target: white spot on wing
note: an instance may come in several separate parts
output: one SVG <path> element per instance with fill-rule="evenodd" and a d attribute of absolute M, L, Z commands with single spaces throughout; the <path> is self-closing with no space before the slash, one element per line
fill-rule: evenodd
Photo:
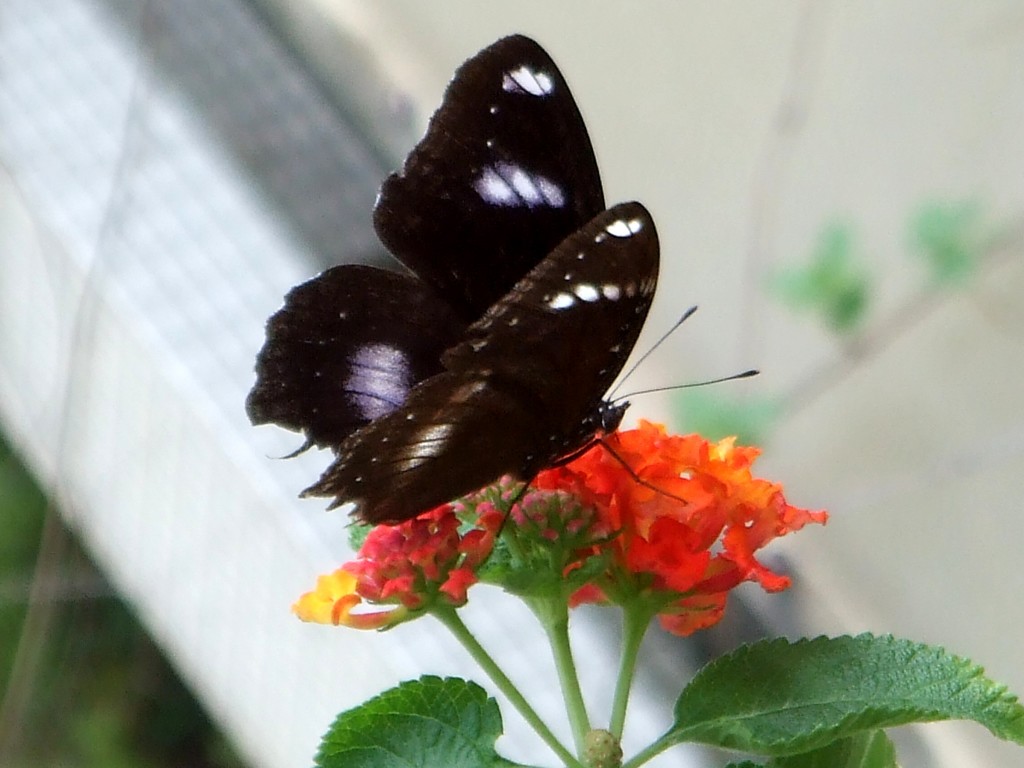
<path fill-rule="evenodd" d="M 525 65 L 521 65 L 518 69 L 507 72 L 503 75 L 502 87 L 505 92 L 526 93 L 533 96 L 547 96 L 554 90 L 554 82 L 550 75 L 544 72 L 532 70 Z"/>
<path fill-rule="evenodd" d="M 510 206 L 514 204 L 515 194 L 510 184 L 491 168 L 486 168 L 480 178 L 475 182 L 474 187 L 481 198 L 490 203 L 498 205 Z"/>
<path fill-rule="evenodd" d="M 562 188 L 553 181 L 539 174 L 533 173 L 516 164 L 502 161 L 484 168 L 474 184 L 474 188 L 483 200 L 491 204 L 505 207 L 520 206 L 531 208 L 542 206 L 561 208 L 566 204 L 566 197 Z"/>
<path fill-rule="evenodd" d="M 643 228 L 643 224 L 641 220 L 637 219 L 625 220 L 619 219 L 612 222 L 605 227 L 606 232 L 615 237 L 621 238 L 625 238 L 637 233 Z"/>
<path fill-rule="evenodd" d="M 580 283 L 573 287 L 574 293 L 582 300 L 588 302 L 594 302 L 600 298 L 600 293 L 594 285 L 587 283 Z"/>
<path fill-rule="evenodd" d="M 561 292 L 557 294 L 547 302 L 548 307 L 554 310 L 561 310 L 572 306 L 576 300 L 574 296 L 565 292 Z"/>
<path fill-rule="evenodd" d="M 601 288 L 602 293 L 606 299 L 616 301 L 622 296 L 622 290 L 620 286 L 616 284 L 604 284 Z"/>
<path fill-rule="evenodd" d="M 540 202 L 542 198 L 541 190 L 530 176 L 520 167 L 512 166 L 511 178 L 510 180 L 512 187 L 520 198 L 524 200 L 531 208 Z"/>

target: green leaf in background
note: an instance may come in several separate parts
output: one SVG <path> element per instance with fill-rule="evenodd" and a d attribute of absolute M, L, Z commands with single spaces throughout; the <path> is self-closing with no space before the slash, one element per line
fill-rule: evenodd
<path fill-rule="evenodd" d="M 1001 738 L 1024 744 L 1024 709 L 1005 688 L 984 677 L 981 667 L 931 646 L 885 636 L 864 635 L 856 637 L 820 638 L 795 642 L 779 639 L 748 645 L 704 667 L 684 690 L 676 704 L 675 724 L 659 742 L 663 745 L 692 741 L 763 755 L 792 755 L 823 748 L 835 741 L 880 728 L 947 719 L 973 719 Z"/>
<path fill-rule="evenodd" d="M 944 284 L 962 282 L 974 274 L 985 245 L 985 237 L 981 228 L 980 206 L 971 202 L 950 203 L 932 202 L 922 206 L 913 218 L 911 225 L 911 236 L 915 248 L 925 260 L 935 281 Z"/>
<path fill-rule="evenodd" d="M 770 761 L 765 768 L 899 768 L 894 745 L 885 733 L 880 730 L 862 732 L 852 737 L 839 740 L 825 747 L 802 754 L 777 758 Z"/>
<path fill-rule="evenodd" d="M 680 392 L 675 401 L 679 421 L 687 432 L 696 432 L 710 440 L 716 440 L 735 435 L 741 445 L 763 445 L 781 411 L 778 401 L 771 398 L 757 398 L 747 397 L 740 401 L 723 394 L 719 390 L 703 389 L 687 389 Z"/>
<path fill-rule="evenodd" d="M 477 684 L 457 679 L 425 676 L 417 680 L 404 683 L 338 716 L 323 739 L 315 761 L 319 768 L 450 768 L 491 768 L 517 765 L 497 755 L 494 745 L 502 730 L 502 721 L 496 702 Z"/>
<path fill-rule="evenodd" d="M 758 763 L 747 761 L 729 764 L 726 768 L 900 768 L 896 758 L 895 747 L 883 730 L 865 731 L 855 736 L 839 740 L 823 748 L 800 754 L 775 758 L 766 763 Z"/>
<path fill-rule="evenodd" d="M 830 329 L 836 332 L 845 333 L 855 330 L 862 324 L 869 301 L 871 288 L 868 269 L 855 254 L 853 228 L 846 223 L 832 222 L 822 231 L 809 261 L 805 266 L 786 269 L 777 275 L 772 284 L 773 292 L 786 304 L 796 311 L 811 311 L 819 315 Z"/>

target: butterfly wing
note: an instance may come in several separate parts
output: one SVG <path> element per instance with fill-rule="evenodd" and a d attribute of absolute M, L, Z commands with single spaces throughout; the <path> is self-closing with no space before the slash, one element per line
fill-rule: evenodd
<path fill-rule="evenodd" d="M 620 371 L 634 345 L 653 298 L 658 272 L 658 240 L 653 222 L 642 205 L 627 202 L 601 214 L 565 240 L 469 328 L 463 341 L 443 355 L 448 370 L 413 387 L 404 406 L 353 433 L 339 448 L 336 460 L 304 495 L 335 497 L 333 505 L 355 501 L 359 517 L 370 523 L 397 522 L 475 490 L 508 473 L 527 480 L 540 469 L 584 444 L 594 436 L 594 413 L 601 407 L 603 394 Z"/>
<path fill-rule="evenodd" d="M 361 265 L 347 265 L 331 268 L 287 293 L 283 307 L 268 320 L 265 343 L 256 360 L 257 380 L 245 403 L 252 424 L 271 423 L 306 434 L 306 443 L 300 451 L 312 445 L 336 447 L 354 430 L 401 407 L 414 384 L 441 371 L 440 354 L 461 337 L 466 325 L 421 282 L 412 276 Z"/>
<path fill-rule="evenodd" d="M 391 175 L 383 185 L 373 217 L 381 240 L 424 281 L 358 266 L 335 267 L 292 291 L 267 326 L 267 340 L 257 359 L 257 381 L 247 400 L 247 411 L 254 424 L 271 423 L 306 433 L 306 445 L 336 447 L 354 430 L 400 406 L 412 384 L 440 372 L 439 354 L 457 341 L 466 323 L 475 319 L 565 237 L 603 208 L 600 179 L 586 128 L 565 81 L 548 55 L 533 41 L 519 36 L 502 39 L 459 68 L 422 142 L 412 151 L 401 174 Z"/>
<path fill-rule="evenodd" d="M 452 372 L 494 371 L 502 380 L 530 393 L 531 409 L 540 413 L 549 449 L 534 451 L 541 467 L 578 447 L 577 429 L 593 415 L 630 354 L 641 331 L 655 292 L 659 269 L 659 243 L 653 218 L 639 202 L 622 203 L 600 214 L 560 244 L 555 251 L 467 329 L 462 341 L 443 355 L 442 362 Z M 594 437 L 591 429 L 585 441 Z"/>
<path fill-rule="evenodd" d="M 524 36 L 500 39 L 459 67 L 423 139 L 409 155 L 401 172 L 390 176 L 382 186 L 374 214 L 375 230 L 388 249 L 471 321 L 478 317 L 563 240 L 605 208 L 600 178 L 587 130 L 566 82 L 552 60 L 538 44 Z"/>

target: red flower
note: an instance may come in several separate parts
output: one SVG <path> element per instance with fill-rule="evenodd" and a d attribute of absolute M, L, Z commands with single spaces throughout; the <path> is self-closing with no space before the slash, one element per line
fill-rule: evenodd
<path fill-rule="evenodd" d="M 617 571 L 576 593 L 573 603 L 629 600 L 639 592 L 666 602 L 658 611 L 663 627 L 678 634 L 688 634 L 717 622 L 723 613 L 728 590 L 747 580 L 757 581 L 768 592 L 788 588 L 789 578 L 773 573 L 756 559 L 754 552 L 776 538 L 812 522 L 825 523 L 827 513 L 807 511 L 787 504 L 780 485 L 753 477 L 749 469 L 759 453 L 757 448 L 735 446 L 733 437 L 713 444 L 698 436 L 669 436 L 662 427 L 643 420 L 638 429 L 618 432 L 605 439 L 610 450 L 599 445 L 568 465 L 542 472 L 535 483 L 539 488 L 568 490 L 596 510 L 608 530 L 619 532 L 605 544 L 612 550 Z"/>
<path fill-rule="evenodd" d="M 481 517 L 488 524 L 461 534 L 459 521 L 452 506 L 446 504 L 395 526 L 379 525 L 369 532 L 355 560 L 347 563 L 333 574 L 319 578 L 316 590 L 302 596 L 292 609 L 304 620 L 337 624 L 366 629 L 391 626 L 417 615 L 436 601 L 458 606 L 466 602 L 468 588 L 477 581 L 475 571 L 486 559 L 492 547 L 497 526 L 493 516 Z M 398 607 L 388 611 L 373 613 L 359 613 L 352 610 L 365 600 L 377 604 L 390 604 Z"/>

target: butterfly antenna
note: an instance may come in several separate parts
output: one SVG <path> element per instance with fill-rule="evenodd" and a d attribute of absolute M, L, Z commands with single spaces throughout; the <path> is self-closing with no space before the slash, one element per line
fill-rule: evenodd
<path fill-rule="evenodd" d="M 676 330 L 691 316 L 697 311 L 696 305 L 687 309 L 679 319 L 629 368 L 609 394 L 609 399 L 615 400 L 620 398 L 615 398 L 614 394 L 648 357 Z"/>
<path fill-rule="evenodd" d="M 649 489 L 660 495 L 685 504 L 689 503 L 688 500 L 667 491 L 641 478 L 633 468 L 628 463 L 624 457 L 620 454 L 608 443 L 606 439 L 602 438 L 597 441 L 626 471 L 634 481 L 640 485 Z"/>
<path fill-rule="evenodd" d="M 748 378 L 759 375 L 759 370 L 751 369 L 743 372 L 723 377 L 691 383 L 665 386 L 635 391 L 622 396 L 616 397 L 611 401 L 614 402 L 631 399 L 636 396 L 660 392 L 703 386 Z"/>
<path fill-rule="evenodd" d="M 528 491 L 531 484 L 534 478 L 530 480 L 523 482 L 520 488 L 512 498 L 504 515 L 501 523 L 494 536 L 495 543 L 499 539 L 507 523 L 516 504 L 519 504 Z"/>

